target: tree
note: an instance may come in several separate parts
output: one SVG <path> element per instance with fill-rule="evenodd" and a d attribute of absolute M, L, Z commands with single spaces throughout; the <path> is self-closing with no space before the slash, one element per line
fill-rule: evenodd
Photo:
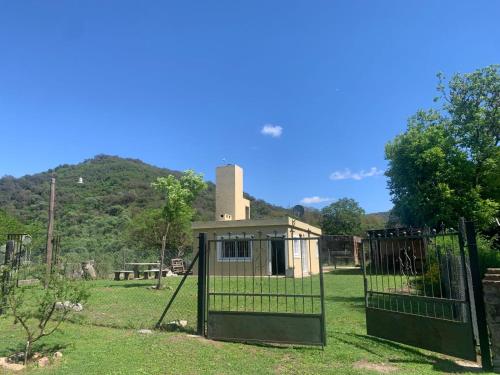
<path fill-rule="evenodd" d="M 360 234 L 362 219 L 365 213 L 365 212 L 354 199 L 343 198 L 322 209 L 321 213 L 322 215 L 322 229 L 324 234 L 339 235 L 355 235 Z"/>
<path fill-rule="evenodd" d="M 25 365 L 30 357 L 33 344 L 42 338 L 48 336 L 57 331 L 61 324 L 75 309 L 75 307 L 86 301 L 89 295 L 87 290 L 82 283 L 71 282 L 63 275 L 57 273 L 53 273 L 48 281 L 48 287 L 44 288 L 41 286 L 26 286 L 16 287 L 14 280 L 11 280 L 8 288 L 6 288 L 6 298 L 8 307 L 15 320 L 15 323 L 19 323 L 26 335 L 26 343 L 24 355 Z"/>
<path fill-rule="evenodd" d="M 4 211 L 0 209 L 0 245 L 5 243 L 6 237 L 7 234 L 16 233 L 22 233 L 25 229 L 23 224 L 18 220 L 14 217 L 11 216 Z"/>
<path fill-rule="evenodd" d="M 172 175 L 165 177 L 159 177 L 152 185 L 154 189 L 162 193 L 164 200 L 164 205 L 161 212 L 161 219 L 163 223 L 161 229 L 162 233 L 163 243 L 160 259 L 163 259 L 165 243 L 175 243 L 175 239 L 179 239 L 179 236 L 190 232 L 190 227 L 191 221 L 196 211 L 193 207 L 194 200 L 207 186 L 201 174 L 197 174 L 191 170 L 187 170 L 179 179 Z M 161 276 L 157 279 L 160 285 Z"/>
<path fill-rule="evenodd" d="M 374 213 L 376 214 L 371 214 L 363 215 L 363 216 L 361 220 L 361 230 L 362 234 L 366 233 L 368 230 L 381 229 L 385 228 L 388 222 L 388 215 L 380 213 Z"/>
<path fill-rule="evenodd" d="M 468 74 L 452 76 L 446 87 L 444 78 L 440 73 L 438 89 L 440 95 L 437 99 L 444 103 L 438 110 L 419 111 L 409 119 L 406 132 L 398 136 L 386 145 L 385 153 L 390 165 L 385 174 L 390 178 L 388 184 L 394 205 L 394 212 L 400 219 L 404 225 L 421 226 L 456 225 L 458 217 L 462 216 L 474 220 L 480 229 L 485 230 L 492 225 L 500 207 L 500 153 L 498 145 L 500 133 L 500 78 L 497 66 L 491 66 Z"/>

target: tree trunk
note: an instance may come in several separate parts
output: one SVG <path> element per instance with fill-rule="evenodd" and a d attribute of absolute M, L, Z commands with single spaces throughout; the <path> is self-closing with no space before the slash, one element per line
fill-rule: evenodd
<path fill-rule="evenodd" d="M 162 243 L 160 255 L 160 262 L 158 278 L 157 285 L 157 290 L 160 290 L 161 288 L 161 284 L 162 274 L 164 263 L 164 259 L 166 244 L 166 236 L 165 234 L 162 238 Z M 167 233 L 168 231 L 168 225 L 167 227 Z"/>
<path fill-rule="evenodd" d="M 24 364 L 26 367 L 27 363 L 31 350 L 31 337 L 29 337 L 27 342 L 26 345 L 24 359 Z"/>

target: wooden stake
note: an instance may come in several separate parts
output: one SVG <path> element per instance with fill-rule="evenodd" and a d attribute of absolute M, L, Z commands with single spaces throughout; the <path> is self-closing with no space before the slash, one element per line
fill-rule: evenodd
<path fill-rule="evenodd" d="M 165 234 L 162 238 L 162 244 L 160 256 L 160 264 L 158 278 L 157 286 L 157 290 L 159 290 L 161 288 L 162 270 L 163 272 L 164 259 L 166 244 L 166 236 Z"/>
<path fill-rule="evenodd" d="M 48 225 L 47 234 L 46 257 L 46 274 L 45 287 L 48 286 L 51 274 L 52 262 L 53 240 L 54 219 L 55 201 L 55 187 L 56 181 L 55 177 L 52 177 L 51 180 L 50 201 L 49 206 L 49 210 Z"/>

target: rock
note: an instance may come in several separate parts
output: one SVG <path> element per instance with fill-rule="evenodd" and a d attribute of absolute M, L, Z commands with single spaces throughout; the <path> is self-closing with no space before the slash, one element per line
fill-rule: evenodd
<path fill-rule="evenodd" d="M 167 326 L 171 329 L 181 329 L 186 328 L 188 323 L 187 320 L 175 320 L 177 321 L 172 321 L 167 324 Z"/>
<path fill-rule="evenodd" d="M 83 305 L 79 303 L 77 303 L 75 304 L 69 301 L 65 301 L 64 303 L 60 302 L 56 302 L 55 307 L 58 310 L 70 310 L 70 309 L 76 312 L 81 312 L 83 309 Z"/>
<path fill-rule="evenodd" d="M 7 362 L 12 363 L 23 363 L 24 361 L 24 352 L 18 352 L 9 356 L 6 360 Z"/>
<path fill-rule="evenodd" d="M 90 260 L 92 261 L 82 262 L 82 265 L 83 277 L 88 280 L 94 280 L 98 277 L 97 276 L 94 266 L 94 261 Z"/>
<path fill-rule="evenodd" d="M 55 307 L 56 310 L 64 310 L 65 308 L 64 304 L 61 302 L 56 302 Z"/>
<path fill-rule="evenodd" d="M 53 356 L 54 359 L 59 359 L 63 357 L 63 356 L 62 352 L 58 351 L 54 353 Z"/>
<path fill-rule="evenodd" d="M 141 329 L 137 331 L 138 333 L 143 334 L 152 334 L 153 332 L 152 330 L 148 329 Z"/>
<path fill-rule="evenodd" d="M 4 369 L 8 371 L 14 371 L 14 372 L 23 370 L 26 367 L 22 364 L 18 363 L 10 363 L 6 357 L 0 357 L 0 369 Z"/>
<path fill-rule="evenodd" d="M 39 367 L 45 367 L 49 365 L 50 363 L 50 361 L 48 357 L 45 356 L 41 358 L 37 361 Z"/>
<path fill-rule="evenodd" d="M 36 360 L 42 357 L 42 354 L 38 352 L 35 352 L 32 357 L 33 360 Z"/>

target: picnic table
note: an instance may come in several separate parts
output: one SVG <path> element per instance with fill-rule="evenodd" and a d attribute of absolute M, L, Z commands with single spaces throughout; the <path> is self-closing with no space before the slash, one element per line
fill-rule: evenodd
<path fill-rule="evenodd" d="M 156 267 L 158 268 L 160 264 L 159 262 L 133 262 L 124 264 L 131 266 L 134 274 L 134 278 L 139 278 L 140 272 L 140 268 L 142 268 L 146 267 L 148 272 L 149 271 L 153 268 L 151 267 Z"/>

